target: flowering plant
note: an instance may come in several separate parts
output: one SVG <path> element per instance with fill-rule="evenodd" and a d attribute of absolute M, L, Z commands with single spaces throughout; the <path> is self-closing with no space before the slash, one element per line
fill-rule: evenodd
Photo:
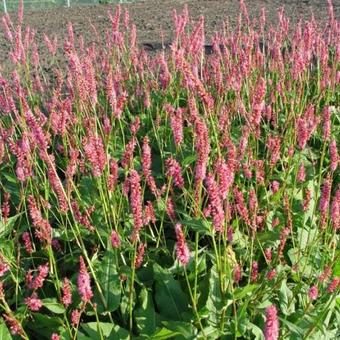
<path fill-rule="evenodd" d="M 180 14 L 174 11 L 174 35 L 170 50 L 149 56 L 136 42 L 136 28 L 119 6 L 109 16 L 111 27 L 106 39 L 88 45 L 75 37 L 71 23 L 64 44 L 45 36 L 44 41 L 51 56 L 52 72 L 47 74 L 42 70 L 33 29 L 23 29 L 21 8 L 16 26 L 6 14 L 2 19 L 5 36 L 11 48 L 12 74 L 0 74 L 0 174 L 1 196 L 0 243 L 0 330 L 1 338 L 46 339 L 184 339 L 292 339 L 337 338 L 339 316 L 339 256 L 340 198 L 338 149 L 340 130 L 339 90 L 340 70 L 339 24 L 329 1 L 329 22 L 301 21 L 294 29 L 281 9 L 277 27 L 267 27 L 264 11 L 258 23 L 250 19 L 242 0 L 241 13 L 236 30 L 218 32 L 212 38 L 212 54 L 206 55 L 203 17 L 191 28 L 187 7 Z M 55 53 L 63 53 L 67 66 L 55 62 Z"/>

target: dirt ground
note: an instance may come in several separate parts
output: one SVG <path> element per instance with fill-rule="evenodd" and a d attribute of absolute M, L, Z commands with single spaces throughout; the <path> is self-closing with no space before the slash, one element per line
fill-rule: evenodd
<path fill-rule="evenodd" d="M 172 22 L 172 9 L 182 10 L 184 4 L 188 4 L 190 16 L 195 19 L 204 14 L 206 21 L 207 41 L 212 33 L 220 28 L 223 21 L 227 19 L 231 25 L 235 25 L 240 9 L 238 0 L 145 0 L 137 3 L 121 5 L 128 8 L 131 20 L 136 24 L 139 43 L 145 43 L 158 44 L 162 41 L 161 37 L 163 34 L 165 42 L 171 40 Z M 115 6 L 109 5 L 97 5 L 95 6 L 84 6 L 68 8 L 62 7 L 40 11 L 31 12 L 25 11 L 24 23 L 37 30 L 37 39 L 42 46 L 42 33 L 52 36 L 57 35 L 59 43 L 63 41 L 65 36 L 68 22 L 72 22 L 77 36 L 83 35 L 87 41 L 91 40 L 93 35 L 89 23 L 93 23 L 102 34 L 110 25 L 107 15 L 107 11 Z M 285 11 L 293 25 L 301 17 L 306 19 L 311 17 L 312 12 L 317 20 L 327 20 L 327 0 L 251 0 L 246 2 L 250 16 L 254 18 L 259 17 L 262 6 L 266 9 L 267 21 L 274 25 L 277 21 L 277 10 L 284 5 Z M 8 63 L 8 46 L 1 32 L 0 37 L 0 64 L 4 69 Z M 340 18 L 340 0 L 333 0 L 333 4 L 336 18 Z M 15 12 L 10 15 L 15 19 Z"/>

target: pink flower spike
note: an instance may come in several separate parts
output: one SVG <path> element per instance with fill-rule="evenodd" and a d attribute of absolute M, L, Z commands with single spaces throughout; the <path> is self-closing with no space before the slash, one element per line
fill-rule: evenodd
<path fill-rule="evenodd" d="M 38 311 L 42 306 L 43 305 L 41 300 L 38 297 L 36 293 L 33 293 L 31 297 L 29 297 L 25 298 L 25 303 L 31 311 Z"/>
<path fill-rule="evenodd" d="M 80 265 L 80 269 L 77 281 L 78 289 L 80 295 L 82 300 L 86 303 L 90 301 L 93 296 L 92 287 L 91 289 L 90 275 L 88 274 L 86 266 L 84 260 L 82 256 L 80 256 L 79 259 Z"/>
<path fill-rule="evenodd" d="M 318 296 L 318 289 L 316 285 L 313 285 L 309 290 L 309 294 L 308 294 L 310 299 L 312 300 L 316 300 Z"/>
<path fill-rule="evenodd" d="M 48 275 L 49 271 L 49 267 L 48 263 L 47 263 L 43 265 L 39 265 L 38 269 L 39 271 L 38 275 L 36 276 L 34 280 L 32 280 L 29 284 L 29 288 L 32 289 L 36 290 L 37 289 L 43 287 L 43 284 L 45 280 Z"/>
<path fill-rule="evenodd" d="M 137 255 L 135 259 L 135 269 L 140 268 L 143 262 L 145 251 L 146 245 L 142 243 L 141 243 L 138 248 L 137 251 Z"/>
<path fill-rule="evenodd" d="M 71 322 L 73 327 L 77 327 L 79 323 L 81 314 L 80 315 L 80 311 L 77 309 L 76 309 L 72 311 L 71 316 Z"/>
<path fill-rule="evenodd" d="M 140 176 L 136 170 L 131 170 L 129 179 L 130 189 L 130 204 L 134 221 L 134 225 L 132 235 L 132 241 L 138 240 L 140 231 L 143 226 L 143 219 L 142 196 L 142 192 L 140 180 Z"/>
<path fill-rule="evenodd" d="M 65 307 L 68 307 L 72 302 L 72 294 L 70 282 L 67 278 L 64 278 L 62 291 L 63 295 L 61 299 L 62 302 Z"/>
<path fill-rule="evenodd" d="M 180 223 L 177 223 L 175 227 L 176 237 L 177 241 L 176 246 L 176 251 L 177 259 L 183 266 L 187 265 L 190 259 L 190 252 L 185 239 Z"/>
<path fill-rule="evenodd" d="M 4 314 L 2 314 L 2 316 L 5 320 L 6 323 L 9 328 L 12 335 L 14 335 L 18 334 L 23 336 L 24 334 L 23 328 L 22 327 L 18 320 L 14 317 L 10 315 Z"/>
<path fill-rule="evenodd" d="M 328 287 L 327 290 L 328 293 L 333 293 L 338 287 L 340 283 L 340 277 L 335 277 L 331 282 Z"/>
<path fill-rule="evenodd" d="M 253 261 L 252 263 L 251 272 L 251 282 L 256 282 L 258 277 L 258 263 L 257 261 Z"/>
<path fill-rule="evenodd" d="M 301 164 L 298 171 L 297 178 L 298 182 L 300 182 L 300 183 L 305 181 L 305 168 L 303 163 L 301 163 Z"/>
<path fill-rule="evenodd" d="M 279 337 L 279 325 L 276 306 L 272 305 L 273 306 L 269 306 L 266 310 L 266 318 L 264 334 L 265 336 L 265 340 L 277 340 Z"/>
<path fill-rule="evenodd" d="M 335 139 L 331 139 L 333 140 L 330 142 L 329 150 L 331 163 L 330 167 L 332 172 L 336 171 L 336 170 L 338 166 L 338 160 L 339 158 L 337 148 L 337 144 Z"/>
<path fill-rule="evenodd" d="M 168 177 L 172 177 L 175 185 L 176 186 L 181 189 L 184 185 L 184 180 L 181 173 L 181 168 L 178 162 L 173 158 L 169 158 L 165 161 L 166 169 L 166 176 Z"/>
<path fill-rule="evenodd" d="M 120 247 L 121 243 L 119 235 L 115 230 L 113 230 L 110 237 L 112 246 L 114 249 L 118 249 Z"/>

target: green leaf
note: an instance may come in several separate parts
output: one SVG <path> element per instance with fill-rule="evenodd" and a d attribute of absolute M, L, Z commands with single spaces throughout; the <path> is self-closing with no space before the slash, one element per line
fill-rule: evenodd
<path fill-rule="evenodd" d="M 163 321 L 162 324 L 168 329 L 174 332 L 178 332 L 180 334 L 186 339 L 191 339 L 194 337 L 195 333 L 192 324 L 184 322 L 176 321 Z"/>
<path fill-rule="evenodd" d="M 154 333 L 150 338 L 150 339 L 155 340 L 164 340 L 168 339 L 173 338 L 178 335 L 180 335 L 180 333 L 179 332 L 175 332 L 171 330 L 164 328 L 162 328 L 162 329 Z"/>
<path fill-rule="evenodd" d="M 44 306 L 52 312 L 56 314 L 62 314 L 65 312 L 65 308 L 60 303 L 59 304 L 55 298 L 47 298 L 42 300 Z"/>
<path fill-rule="evenodd" d="M 250 331 L 251 329 L 253 335 L 255 336 L 254 340 L 262 340 L 266 339 L 264 337 L 263 331 L 256 325 L 250 322 L 248 324 L 248 328 L 250 328 Z"/>
<path fill-rule="evenodd" d="M 8 218 L 5 223 L 3 220 L 0 220 L 0 236 L 3 237 L 9 234 L 12 230 L 17 220 L 23 213 L 23 212 Z"/>
<path fill-rule="evenodd" d="M 7 327 L 2 318 L 0 320 L 0 339 L 3 340 L 11 340 L 12 338 L 12 337 Z"/>
<path fill-rule="evenodd" d="M 211 233 L 211 227 L 208 221 L 206 221 L 202 219 L 191 219 L 187 218 L 189 219 L 184 219 L 184 221 L 182 222 L 184 226 L 187 226 L 192 230 L 196 232 L 200 233 L 204 235 L 210 235 Z"/>
<path fill-rule="evenodd" d="M 281 284 L 279 295 L 279 299 L 280 307 L 281 310 L 284 315 L 289 315 L 295 312 L 295 302 L 296 301 L 292 292 L 288 287 L 286 283 L 286 280 L 283 280 Z"/>
<path fill-rule="evenodd" d="M 308 229 L 301 227 L 303 228 L 298 228 L 297 232 L 298 234 L 298 242 L 300 246 L 299 248 L 303 250 L 304 250 L 316 239 L 318 232 L 319 231 L 315 228 L 308 228 Z"/>
<path fill-rule="evenodd" d="M 31 338 L 38 338 L 42 336 L 46 338 L 50 338 L 52 333 L 55 332 L 59 332 L 59 329 L 61 329 L 63 325 L 63 322 L 61 318 L 57 317 L 50 317 L 46 315 L 39 313 L 33 313 L 34 321 L 29 321 L 25 326 L 33 331 L 35 335 L 36 336 Z"/>
<path fill-rule="evenodd" d="M 300 336 L 302 338 L 304 333 L 302 329 L 291 322 L 283 318 L 279 318 L 280 323 L 286 325 L 290 331 Z"/>
<path fill-rule="evenodd" d="M 209 283 L 210 288 L 206 306 L 210 313 L 209 318 L 210 324 L 211 322 L 214 326 L 218 324 L 220 319 L 222 310 L 225 306 L 223 303 L 222 298 L 220 286 L 220 279 L 217 270 L 216 266 L 214 265 L 211 269 Z"/>
<path fill-rule="evenodd" d="M 137 325 L 140 335 L 144 335 L 149 336 L 155 332 L 158 324 L 158 319 L 159 317 L 155 311 L 151 293 L 147 291 L 144 287 L 139 295 L 140 307 L 136 309 L 135 313 L 135 317 Z"/>
<path fill-rule="evenodd" d="M 340 261 L 337 261 L 335 264 L 333 271 L 333 275 L 336 277 L 340 277 Z"/>
<path fill-rule="evenodd" d="M 119 307 L 121 295 L 121 288 L 119 276 L 117 272 L 115 263 L 114 262 L 114 253 L 107 251 L 100 262 L 100 266 L 97 270 L 97 278 L 99 282 L 105 302 L 104 304 L 97 288 L 96 289 L 94 298 L 97 304 L 97 309 L 99 313 L 116 311 L 115 310 Z"/>
<path fill-rule="evenodd" d="M 182 160 L 181 164 L 183 168 L 184 168 L 189 165 L 193 163 L 197 159 L 197 155 L 190 155 L 186 157 Z"/>
<path fill-rule="evenodd" d="M 98 322 L 100 323 L 94 322 L 88 322 L 90 323 L 82 324 L 82 329 L 88 334 L 91 339 L 100 339 L 100 334 L 102 334 L 104 338 L 104 339 L 113 340 L 120 340 L 129 339 L 129 332 L 126 330 L 117 325 L 110 323 Z"/>
<path fill-rule="evenodd" d="M 176 281 L 168 271 L 162 268 L 158 264 L 154 264 L 155 280 L 156 280 L 155 287 L 155 300 L 158 309 L 161 315 L 172 320 L 183 321 L 183 313 L 188 311 L 188 298 L 184 293 L 178 281 Z"/>
<path fill-rule="evenodd" d="M 241 299 L 258 288 L 261 285 L 255 284 L 250 284 L 246 286 L 238 288 L 235 290 L 234 297 L 235 300 L 240 299 Z"/>
<path fill-rule="evenodd" d="M 210 340 L 221 339 L 221 336 L 219 328 L 210 326 L 208 326 L 204 328 L 204 333 L 207 338 L 208 339 Z M 199 339 L 203 339 L 202 335 Z"/>
<path fill-rule="evenodd" d="M 94 178 L 88 177 L 83 177 L 80 182 L 79 189 L 79 190 L 81 197 L 82 202 L 87 205 L 92 205 L 94 202 L 98 197 L 98 191 L 96 182 Z"/>

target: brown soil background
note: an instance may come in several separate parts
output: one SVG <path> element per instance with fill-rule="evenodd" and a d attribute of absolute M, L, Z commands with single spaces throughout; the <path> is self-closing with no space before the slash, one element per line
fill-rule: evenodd
<path fill-rule="evenodd" d="M 191 18 L 196 19 L 201 15 L 205 15 L 207 42 L 213 32 L 219 29 L 224 21 L 228 20 L 232 27 L 236 24 L 240 9 L 238 0 L 146 0 L 137 3 L 123 4 L 122 7 L 128 9 L 130 14 L 130 20 L 136 24 L 137 28 L 138 42 L 143 43 L 160 44 L 163 35 L 165 41 L 170 41 L 173 26 L 172 15 L 172 9 L 182 10 L 184 5 L 187 4 Z M 89 23 L 93 23 L 99 32 L 103 33 L 111 27 L 107 14 L 108 9 L 114 10 L 115 5 L 96 5 L 94 6 L 80 6 L 68 8 L 62 7 L 39 11 L 25 11 L 24 24 L 34 28 L 37 32 L 37 39 L 41 48 L 43 46 L 42 34 L 46 33 L 49 37 L 57 36 L 60 46 L 67 32 L 67 23 L 72 22 L 76 36 L 84 35 L 85 41 L 90 41 L 94 38 Z M 286 14 L 290 19 L 291 25 L 295 25 L 299 18 L 310 19 L 313 12 L 316 19 L 322 21 L 328 19 L 328 5 L 327 0 L 286 0 L 282 1 L 274 0 L 252 0 L 245 1 L 251 18 L 258 18 L 262 7 L 266 9 L 267 22 L 275 26 L 278 21 L 277 12 L 283 5 Z M 0 31 L 0 65 L 4 70 L 9 66 L 8 53 L 8 45 Z M 339 20 L 340 12 L 340 0 L 333 0 L 335 16 Z M 42 48 L 41 60 L 44 64 L 45 56 Z M 15 21 L 16 13 L 10 13 L 11 17 Z M 61 48 L 59 58 L 61 58 Z"/>

